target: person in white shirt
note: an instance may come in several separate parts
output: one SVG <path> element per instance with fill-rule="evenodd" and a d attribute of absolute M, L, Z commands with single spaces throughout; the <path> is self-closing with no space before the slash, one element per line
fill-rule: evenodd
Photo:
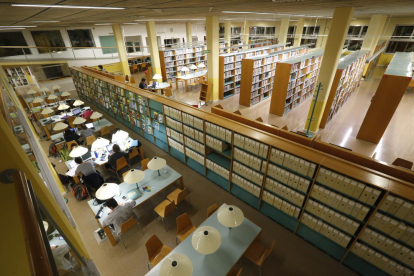
<path fill-rule="evenodd" d="M 70 248 L 67 244 L 65 244 L 60 246 L 52 245 L 51 246 L 52 252 L 55 262 L 56 266 L 58 269 L 69 270 L 69 271 L 74 269 L 76 262 L 73 257 L 69 254 Z"/>
<path fill-rule="evenodd" d="M 121 232 L 121 224 L 125 222 L 130 218 L 132 217 L 132 210 L 136 204 L 136 202 L 130 200 L 124 203 L 122 203 L 118 204 L 118 203 L 115 199 L 111 198 L 105 202 L 106 206 L 111 209 L 111 210 L 108 215 L 104 220 L 102 225 L 103 227 L 108 226 L 112 224 L 114 228 L 115 233 L 119 236 Z"/>
<path fill-rule="evenodd" d="M 84 162 L 83 162 L 82 158 L 78 157 L 77 156 L 74 160 L 78 165 L 76 169 L 75 174 L 77 174 L 81 173 L 85 176 L 92 175 L 90 174 L 96 173 L 95 166 L 97 166 L 97 165 L 94 161 Z"/>

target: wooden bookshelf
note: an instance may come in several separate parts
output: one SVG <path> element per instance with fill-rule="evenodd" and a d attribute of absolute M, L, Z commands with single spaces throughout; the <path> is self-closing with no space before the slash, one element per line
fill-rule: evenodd
<path fill-rule="evenodd" d="M 274 79 L 273 92 L 269 112 L 279 116 L 283 116 L 312 95 L 319 72 L 320 65 L 322 60 L 323 50 L 318 50 L 302 56 L 286 60 L 286 61 L 277 63 L 275 76 Z"/>
<path fill-rule="evenodd" d="M 186 66 L 188 67 L 194 64 L 196 65 L 203 62 L 207 67 L 207 55 L 203 55 L 202 51 L 206 49 L 205 44 L 200 46 L 188 47 L 167 49 L 159 51 L 161 69 L 162 73 L 163 80 L 175 79 L 181 67 Z"/>
<path fill-rule="evenodd" d="M 401 100 L 408 86 L 412 79 L 412 53 L 396 52 L 381 80 L 357 135 L 358 139 L 364 140 L 375 144 L 379 143 Z"/>
<path fill-rule="evenodd" d="M 272 95 L 274 78 L 276 69 L 276 63 L 305 54 L 309 50 L 305 44 L 304 46 L 296 47 L 291 48 L 253 57 L 243 59 L 242 64 L 242 76 L 239 103 L 240 105 L 251 106 L 260 102 L 268 98 Z"/>
<path fill-rule="evenodd" d="M 359 86 L 365 65 L 366 58 L 370 52 L 366 50 L 360 50 L 341 58 L 339 63 L 337 69 L 326 104 L 324 112 L 320 124 L 320 128 L 324 128 L 332 119 L 335 115 L 353 94 Z"/>
<path fill-rule="evenodd" d="M 201 84 L 200 92 L 199 101 L 204 101 L 206 104 L 209 100 L 210 101 L 211 83 L 207 81 L 203 81 Z"/>

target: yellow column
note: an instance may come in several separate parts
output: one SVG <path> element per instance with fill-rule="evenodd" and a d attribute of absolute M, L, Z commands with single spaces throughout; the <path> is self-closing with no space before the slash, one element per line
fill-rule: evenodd
<path fill-rule="evenodd" d="M 325 46 L 327 38 L 327 36 L 326 36 L 328 32 L 327 29 L 327 24 L 328 20 L 326 19 L 324 20 L 318 20 L 319 25 L 320 27 L 316 45 L 316 48 L 324 48 L 321 46 Z"/>
<path fill-rule="evenodd" d="M 245 20 L 243 26 L 242 34 L 242 39 L 243 45 L 245 45 L 249 44 L 249 32 L 250 26 L 249 21 Z M 249 48 L 247 47 L 249 46 L 246 46 L 242 48 L 246 49 Z"/>
<path fill-rule="evenodd" d="M 153 21 L 147 21 L 146 23 L 146 27 L 149 45 L 150 51 L 151 61 L 152 75 L 158 74 L 162 75 L 160 62 L 159 55 L 157 40 L 155 22 Z"/>
<path fill-rule="evenodd" d="M 335 74 L 342 50 L 343 45 L 346 37 L 354 8 L 348 7 L 335 9 L 325 49 L 318 79 L 314 86 L 316 86 L 320 83 L 322 84 L 322 88 L 319 93 L 319 96 L 317 100 L 313 115 L 313 120 L 311 123 L 310 132 L 316 132 L 319 128 L 320 123 Z M 310 107 L 307 120 L 305 123 L 305 129 L 307 129 L 314 105 L 313 102 Z M 314 96 L 315 95 L 317 88 L 315 88 Z"/>
<path fill-rule="evenodd" d="M 295 47 L 300 46 L 302 37 L 303 31 L 305 20 L 304 18 L 299 18 L 297 22 L 295 35 L 294 39 L 294 43 L 293 46 Z"/>
<path fill-rule="evenodd" d="M 278 43 L 286 43 L 288 33 L 289 25 L 289 18 L 282 18 L 281 22 L 280 27 L 278 38 Z M 291 46 L 293 45 L 289 45 L 287 46 Z"/>
<path fill-rule="evenodd" d="M 191 22 L 187 22 L 186 25 L 186 43 L 191 44 L 192 42 L 192 26 Z"/>
<path fill-rule="evenodd" d="M 125 45 L 124 38 L 121 26 L 118 24 L 113 24 L 112 27 L 117 47 L 118 55 L 120 62 L 123 75 L 131 75 L 128 63 L 128 57 L 127 59 L 126 49 Z"/>
<path fill-rule="evenodd" d="M 231 45 L 231 22 L 230 20 L 226 20 L 225 22 L 224 31 L 224 42 L 225 42 L 227 47 L 230 47 Z M 226 52 L 230 53 L 230 49 L 227 49 Z"/>
<path fill-rule="evenodd" d="M 208 81 L 212 84 L 210 100 L 214 101 L 218 99 L 219 93 L 219 77 L 218 79 L 219 73 L 219 21 L 218 16 L 210 16 L 206 18 L 206 27 L 207 49 L 210 52 L 207 54 L 208 70 Z"/>

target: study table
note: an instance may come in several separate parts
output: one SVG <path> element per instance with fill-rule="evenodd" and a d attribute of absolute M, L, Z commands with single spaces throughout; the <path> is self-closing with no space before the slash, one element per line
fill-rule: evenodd
<path fill-rule="evenodd" d="M 136 204 L 135 208 L 146 202 L 153 197 L 177 181 L 179 181 L 181 189 L 184 189 L 183 177 L 177 172 L 167 165 L 162 169 L 160 171 L 161 176 L 158 176 L 158 171 L 150 170 L 149 169 L 145 170 L 145 178 L 138 183 L 141 191 L 144 194 L 135 200 Z M 127 195 L 127 192 L 132 189 L 136 188 L 136 184 L 128 184 L 124 182 L 119 184 L 120 194 L 113 197 L 118 203 L 123 203 L 130 199 L 123 199 L 122 197 Z M 114 247 L 117 243 L 109 227 L 104 227 L 104 230 L 109 240 Z M 90 199 L 88 203 L 95 217 L 101 206 L 102 205 L 93 205 L 94 199 Z M 104 206 L 103 211 L 103 215 L 97 220 L 101 227 L 104 220 L 109 213 L 110 209 Z M 149 186 L 152 191 L 143 191 L 141 187 Z"/>
<path fill-rule="evenodd" d="M 51 95 L 53 95 L 58 97 L 64 92 L 58 92 L 50 94 L 49 94 L 37 96 L 35 97 L 27 98 L 25 99 L 26 103 L 32 103 L 35 98 L 39 98 L 44 99 L 50 96 Z"/>
<path fill-rule="evenodd" d="M 155 90 L 158 94 L 158 91 L 156 90 L 160 90 L 162 96 L 164 93 L 164 89 L 170 87 L 170 84 L 168 83 L 157 83 L 157 86 L 155 88 L 151 86 L 146 87 L 151 90 Z"/>
<path fill-rule="evenodd" d="M 176 76 L 176 88 L 178 91 L 178 84 L 177 79 L 179 80 L 183 80 L 185 83 L 185 88 L 186 92 L 189 92 L 188 86 L 188 82 L 189 80 L 203 76 L 207 74 L 207 70 L 204 70 L 199 72 L 183 75 L 185 76 Z"/>
<path fill-rule="evenodd" d="M 173 254 L 180 253 L 185 255 L 191 260 L 193 267 L 193 275 L 202 276 L 225 276 L 243 255 L 249 247 L 259 236 L 262 229 L 245 217 L 242 224 L 235 228 L 230 229 L 224 226 L 218 221 L 217 217 L 218 209 L 213 214 L 202 223 L 199 227 L 206 226 L 211 226 L 218 230 L 221 236 L 221 245 L 217 251 L 208 255 L 204 255 L 196 251 L 192 245 L 192 238 L 193 234 L 190 235 L 162 260 L 147 273 L 146 276 L 158 276 L 162 263 L 169 256 Z"/>

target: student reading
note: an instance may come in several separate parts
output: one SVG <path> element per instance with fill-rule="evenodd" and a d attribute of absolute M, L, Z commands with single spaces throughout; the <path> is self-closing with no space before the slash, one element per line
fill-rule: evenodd
<path fill-rule="evenodd" d="M 107 163 L 105 165 L 106 168 L 110 170 L 116 170 L 116 161 L 121 158 L 123 157 L 127 158 L 128 157 L 128 153 L 124 152 L 122 152 L 119 146 L 120 145 L 115 144 L 112 149 L 113 153 L 109 158 Z"/>
<path fill-rule="evenodd" d="M 141 83 L 140 81 L 139 88 L 141 89 L 145 89 L 145 90 L 149 89 L 147 87 L 147 83 L 146 78 L 142 78 Z"/>
<path fill-rule="evenodd" d="M 114 228 L 116 234 L 119 236 L 121 232 L 121 224 L 127 221 L 132 215 L 132 210 L 137 202 L 130 200 L 124 203 L 122 203 L 118 204 L 118 203 L 115 199 L 111 198 L 111 199 L 107 200 L 105 204 L 108 208 L 112 209 L 111 210 L 108 215 L 104 220 L 102 225 L 103 227 L 108 226 L 112 224 Z"/>

